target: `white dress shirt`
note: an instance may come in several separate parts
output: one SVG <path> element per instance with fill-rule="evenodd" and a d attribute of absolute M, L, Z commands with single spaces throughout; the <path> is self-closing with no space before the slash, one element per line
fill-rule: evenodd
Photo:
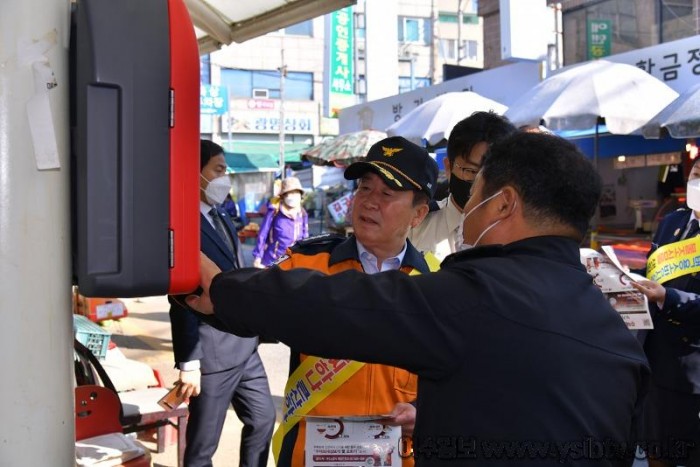
<path fill-rule="evenodd" d="M 409 232 L 409 239 L 414 247 L 421 252 L 431 252 L 441 261 L 447 256 L 457 251 L 457 249 L 462 243 L 462 226 L 464 218 L 464 214 L 458 210 L 452 201 L 451 196 L 438 202 L 439 210 L 428 213 L 423 222 Z"/>
<path fill-rule="evenodd" d="M 370 274 L 391 270 L 396 270 L 400 268 L 403 259 L 407 250 L 407 244 L 405 244 L 402 250 L 396 256 L 388 258 L 383 261 L 380 268 L 377 267 L 377 257 L 371 253 L 356 239 L 358 254 L 365 273 Z"/>

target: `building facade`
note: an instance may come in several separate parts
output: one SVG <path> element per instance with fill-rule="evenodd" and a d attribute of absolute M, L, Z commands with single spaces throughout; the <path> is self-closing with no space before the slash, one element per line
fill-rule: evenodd
<path fill-rule="evenodd" d="M 562 56 L 559 63 L 565 66 L 607 56 L 626 52 L 697 35 L 700 33 L 700 0 L 546 0 L 546 4 L 550 7 L 554 25 L 556 30 L 552 36 L 552 42 L 561 41 Z M 500 0 L 480 0 L 477 14 L 483 19 L 484 39 L 484 68 L 487 69 L 511 63 L 501 58 L 501 29 Z"/>
<path fill-rule="evenodd" d="M 326 17 L 319 17 L 240 44 L 233 44 L 202 58 L 202 84 L 226 88 L 228 108 L 222 115 L 202 115 L 201 134 L 218 142 L 228 151 L 252 154 L 266 154 L 272 158 L 280 152 L 280 108 L 283 103 L 285 161 L 293 163 L 299 161 L 299 151 L 320 141 L 322 137 L 338 134 L 338 123 L 324 107 L 324 77 L 329 75 L 326 69 L 327 37 Z M 352 10 L 351 45 L 353 105 L 367 100 L 367 79 L 382 79 L 366 65 L 366 29 L 369 2 L 395 2 L 395 18 L 380 18 L 395 23 L 397 51 L 394 58 L 398 72 L 398 85 L 388 96 L 441 82 L 444 78 L 443 65 L 452 65 L 447 74 L 473 71 L 483 68 L 484 58 L 481 20 L 477 14 L 478 0 L 361 0 Z"/>

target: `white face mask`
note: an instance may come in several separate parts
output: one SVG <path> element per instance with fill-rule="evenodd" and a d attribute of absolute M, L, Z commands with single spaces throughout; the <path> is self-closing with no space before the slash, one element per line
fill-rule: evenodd
<path fill-rule="evenodd" d="M 479 242 L 483 237 L 486 233 L 496 226 L 503 219 L 500 219 L 490 225 L 485 229 L 481 233 L 473 244 L 468 244 L 465 238 L 463 243 L 458 247 L 458 251 L 463 251 L 477 246 Z M 475 206 L 465 215 L 464 219 L 464 223 L 466 223 L 467 219 L 475 210 L 494 198 L 504 192 L 501 190 L 487 198 L 483 200 Z M 511 214 L 517 206 L 517 199 L 512 209 Z"/>
<path fill-rule="evenodd" d="M 700 211 L 700 179 L 696 179 L 687 181 L 687 204 L 689 208 L 695 211 Z"/>
<path fill-rule="evenodd" d="M 225 200 L 231 189 L 231 184 L 230 177 L 226 175 L 216 178 L 210 181 L 200 174 L 201 177 L 209 183 L 204 191 L 206 198 L 210 205 L 218 204 L 222 204 Z"/>
<path fill-rule="evenodd" d="M 286 206 L 292 209 L 298 208 L 301 203 L 301 194 L 298 192 L 292 192 L 284 195 L 283 200 Z"/>

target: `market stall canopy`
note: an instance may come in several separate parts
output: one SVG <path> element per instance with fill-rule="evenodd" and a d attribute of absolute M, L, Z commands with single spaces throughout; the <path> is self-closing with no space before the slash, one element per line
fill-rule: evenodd
<path fill-rule="evenodd" d="M 569 130 L 586 130 L 596 127 L 602 118 L 611 134 L 630 134 L 638 130 L 677 97 L 678 93 L 664 83 L 643 70 L 635 66 L 603 60 L 597 60 L 580 65 L 574 66 L 547 78 L 519 98 L 508 110 L 505 114 L 516 126 L 529 125 L 539 125 L 542 121 L 546 127 L 554 131 Z"/>
<path fill-rule="evenodd" d="M 642 127 L 642 134 L 647 138 L 661 138 L 664 134 L 664 129 L 672 138 L 700 138 L 700 84 L 696 84 L 681 94 L 681 95 L 647 123 Z"/>
<path fill-rule="evenodd" d="M 228 167 L 227 173 L 271 172 L 279 170 L 279 143 L 275 142 L 257 141 L 235 141 L 230 148 L 227 146 L 225 156 Z M 301 162 L 301 152 L 307 148 L 309 144 L 301 143 L 285 143 L 285 163 L 293 164 Z"/>
<path fill-rule="evenodd" d="M 370 147 L 375 143 L 387 137 L 387 133 L 376 130 L 363 130 L 357 132 L 347 133 L 325 141 L 302 152 L 302 157 L 316 165 L 327 165 L 340 167 L 344 167 L 365 157 Z"/>
<path fill-rule="evenodd" d="M 401 136 L 421 146 L 426 140 L 429 145 L 434 146 L 444 139 L 448 139 L 455 124 L 477 111 L 493 111 L 498 114 L 502 114 L 508 109 L 505 105 L 484 97 L 474 92 L 466 91 L 462 92 L 451 92 L 443 94 L 424 102 L 386 129 L 389 136 Z"/>
<path fill-rule="evenodd" d="M 602 124 L 599 128 L 597 155 L 599 159 L 613 158 L 624 156 L 652 155 L 657 154 L 678 152 L 684 149 L 685 141 L 666 137 L 653 140 L 647 139 L 641 135 L 634 134 L 630 135 L 614 135 L 608 132 L 606 126 Z M 587 156 L 593 158 L 596 150 L 596 143 L 594 129 L 584 131 L 569 131 L 557 132 L 558 136 L 568 139 L 577 146 Z"/>
<path fill-rule="evenodd" d="M 241 43 L 248 40 L 282 28 L 302 22 L 355 4 L 357 0 L 263 0 L 247 1 L 225 0 L 184 0 L 196 30 L 200 54 L 207 54 L 233 42 Z"/>

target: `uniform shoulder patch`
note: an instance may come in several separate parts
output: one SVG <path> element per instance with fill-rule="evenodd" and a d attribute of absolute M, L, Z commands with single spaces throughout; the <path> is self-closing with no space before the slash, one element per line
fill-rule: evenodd
<path fill-rule="evenodd" d="M 292 253 L 310 254 L 332 250 L 337 245 L 341 243 L 347 239 L 347 237 L 336 234 L 324 234 L 297 241 L 290 249 Z"/>

